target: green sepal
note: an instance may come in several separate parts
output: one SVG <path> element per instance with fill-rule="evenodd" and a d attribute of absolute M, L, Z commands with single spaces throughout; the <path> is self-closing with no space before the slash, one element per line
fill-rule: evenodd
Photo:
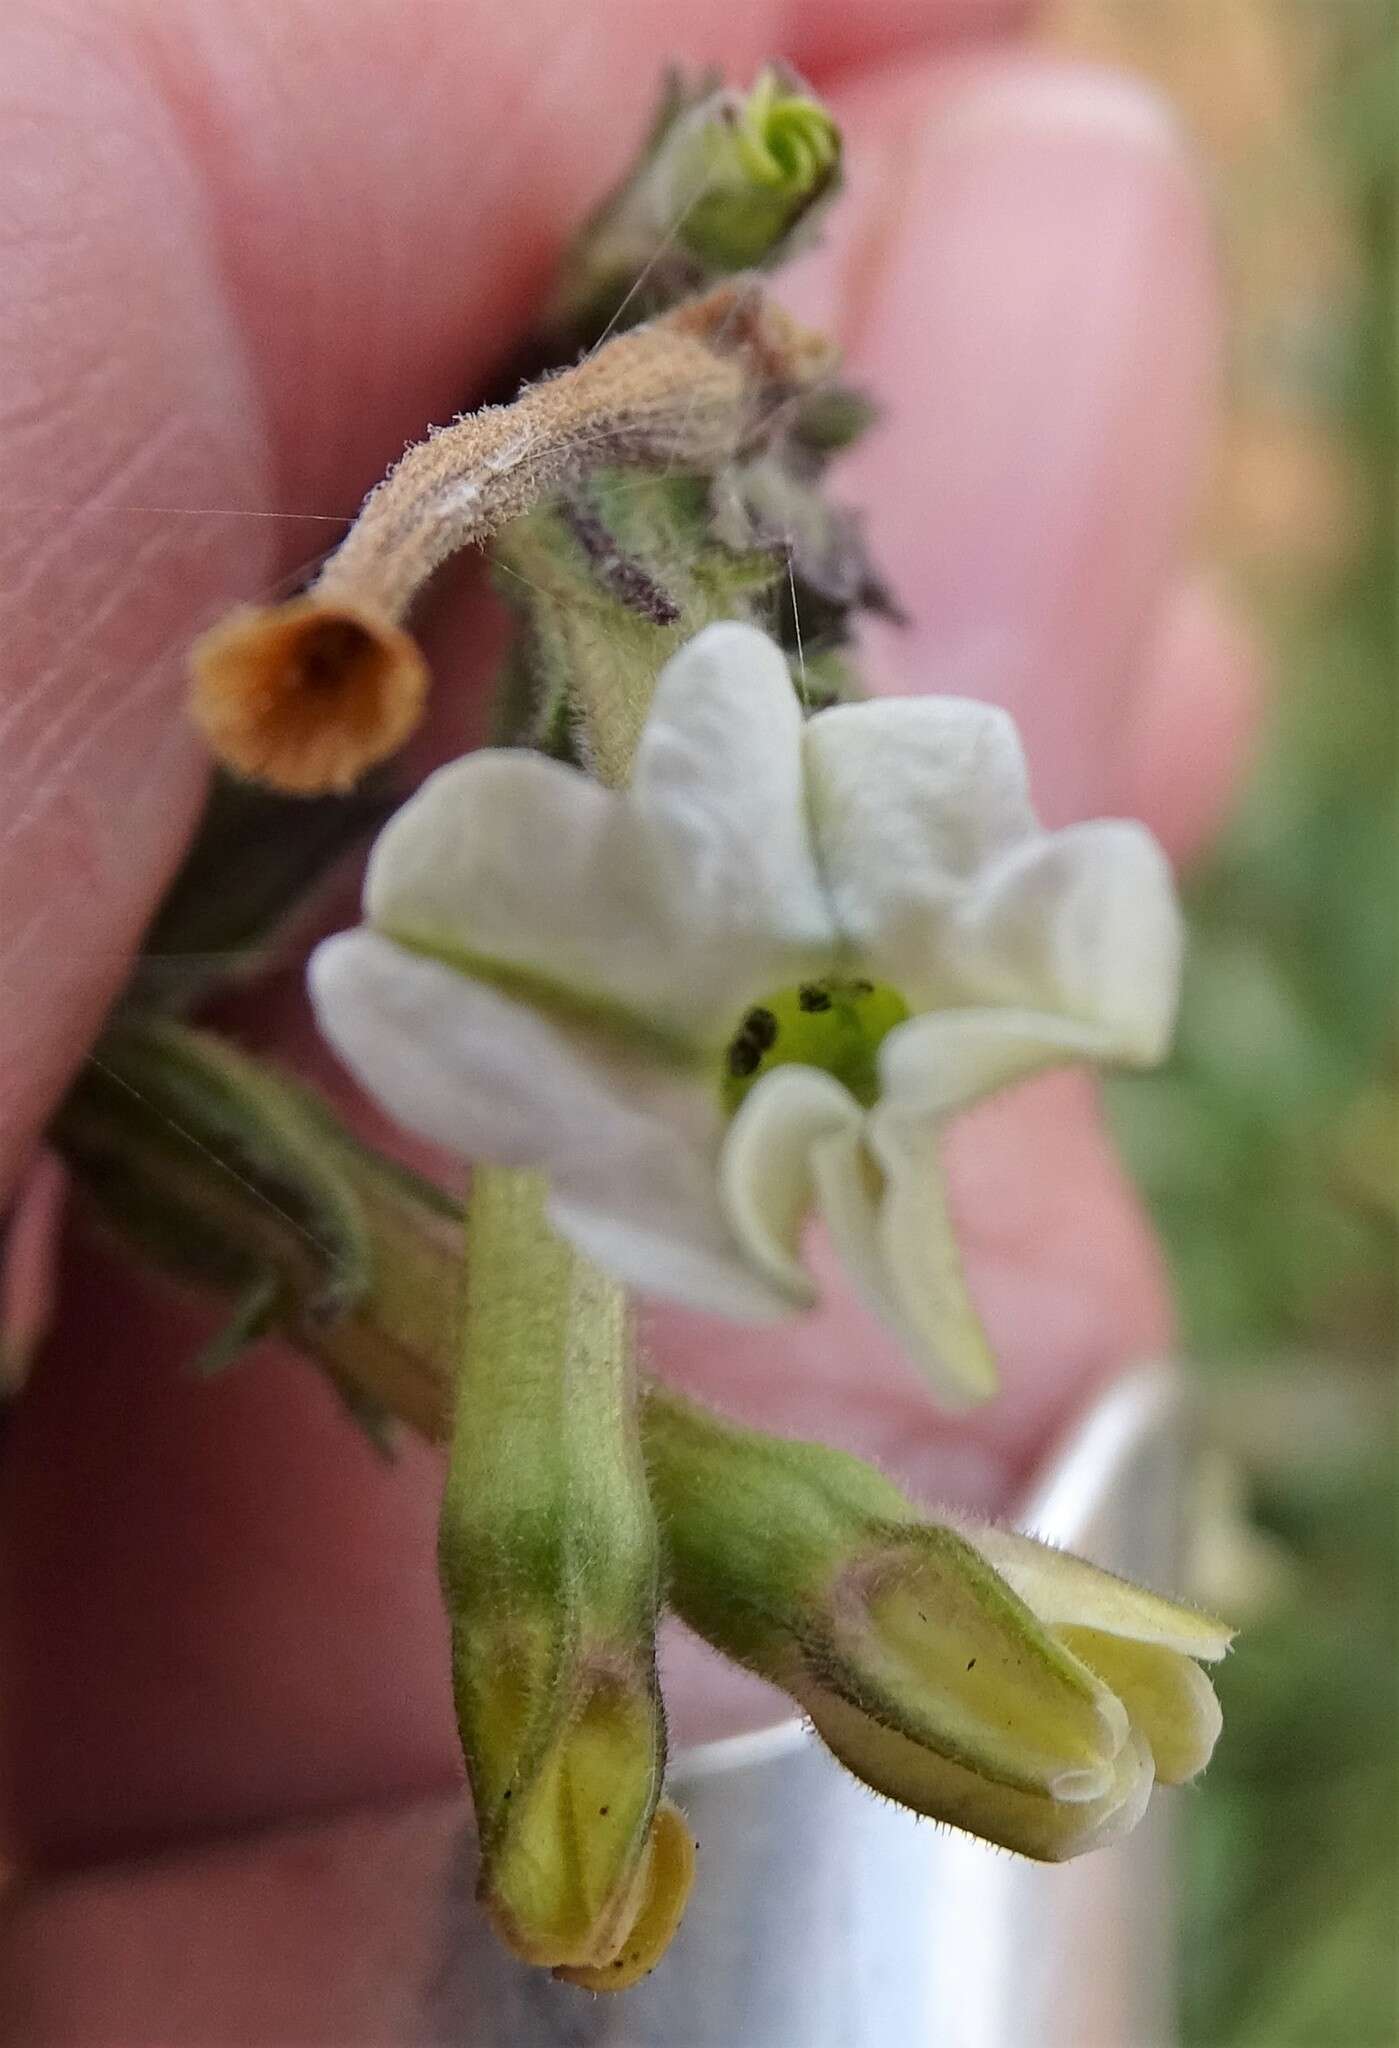
<path fill-rule="evenodd" d="M 375 1388 L 388 1383 L 413 1418 L 426 1421 L 436 1397 L 422 1386 L 422 1356 L 451 1328 L 456 1299 L 441 1258 L 444 1235 L 455 1247 L 458 1210 L 427 1184 L 364 1151 L 312 1094 L 209 1033 L 131 1010 L 104 1033 L 60 1112 L 53 1134 L 76 1180 L 108 1225 L 139 1245 L 165 1270 L 232 1299 L 230 1318 L 189 1364 L 198 1377 L 216 1377 L 259 1339 L 276 1331 L 318 1356 L 344 1409 L 383 1455 L 393 1450 L 397 1425 Z"/>
<path fill-rule="evenodd" d="M 737 1661 L 770 1671 L 785 1655 L 791 1637 L 807 1632 L 799 1617 L 841 1563 L 854 1527 L 890 1535 L 916 1523 L 915 1509 L 883 1475 L 850 1454 L 741 1428 L 659 1387 L 648 1390 L 642 1415 L 647 1464 L 666 1548 L 668 1596 L 690 1626 Z"/>
<path fill-rule="evenodd" d="M 276 1275 L 269 1271 L 253 1278 L 235 1302 L 231 1313 L 220 1328 L 189 1362 L 188 1369 L 193 1377 L 208 1380 L 218 1377 L 241 1358 L 248 1349 L 277 1326 L 282 1316 L 282 1289 Z"/>
<path fill-rule="evenodd" d="M 651 689 L 665 660 L 706 624 L 733 617 L 764 624 L 772 615 L 784 566 L 771 549 L 733 549 L 715 538 L 710 530 L 709 479 L 690 476 L 642 478 L 607 471 L 592 479 L 582 506 L 545 508 L 511 524 L 491 543 L 496 585 L 520 621 L 511 665 L 513 715 L 526 719 L 515 739 L 600 766 L 629 762 L 645 718 Z M 611 542 L 607 559 L 599 559 L 598 533 Z M 658 617 L 655 593 L 664 596 L 665 613 Z M 587 539 L 580 530 L 579 509 L 587 517 Z M 608 563 L 626 565 L 623 578 Z"/>
<path fill-rule="evenodd" d="M 671 1605 L 716 1648 L 787 1689 L 845 1765 L 886 1796 L 1030 1855 L 1055 1861 L 1115 1839 L 1141 1816 L 1155 1771 L 1174 1783 L 1204 1766 L 1219 1729 L 1214 1696 L 1194 1660 L 1222 1654 L 1227 1628 L 1007 1531 L 928 1523 L 889 1480 L 847 1453 L 742 1429 L 654 1385 L 632 1417 L 621 1296 L 548 1232 L 539 1176 L 478 1173 L 464 1355 L 458 1315 L 460 1204 L 350 1139 L 326 1107 L 300 1104 L 355 1186 L 374 1247 L 374 1282 L 364 1302 L 332 1324 L 303 1317 L 288 1334 L 356 1395 L 440 1442 L 457 1382 L 456 1421 L 440 1553 L 453 1624 L 458 1713 L 481 1809 L 487 1903 L 517 1952 L 558 1965 L 608 1947 L 633 1909 L 665 1749 L 652 1650 L 659 1517 Z M 226 1175 L 213 1156 L 201 1153 L 177 1192 L 197 1207 L 200 1173 L 217 1207 Z M 558 1828 L 592 1816 L 585 1866 L 555 1860 Z M 590 1799 L 600 1776 L 627 1786 L 622 1803 Z M 145 1249 L 180 1272 L 169 1237 L 146 1236 Z M 251 1270 L 267 1269 L 261 1233 L 243 1239 Z M 69 1151 L 81 1179 L 101 1148 Z M 248 1208 L 227 1211 L 230 1226 L 248 1228 Z"/>
<path fill-rule="evenodd" d="M 712 496 L 714 536 L 738 552 L 776 551 L 791 565 L 804 639 L 848 638 L 850 614 L 864 610 L 901 623 L 903 614 L 871 563 L 860 516 L 849 508 L 828 502 L 819 488 L 819 475 L 808 474 L 789 438 L 753 457 L 727 466 L 716 478 Z"/>
<path fill-rule="evenodd" d="M 491 544 L 496 586 L 518 618 L 497 725 L 498 736 L 618 778 L 618 765 L 634 751 L 659 669 L 685 640 L 716 619 L 743 619 L 773 633 L 788 654 L 798 695 L 811 712 L 861 695 L 849 648 L 855 611 L 902 616 L 869 562 L 859 518 L 824 501 L 815 466 L 781 436 L 761 456 L 728 466 L 714 478 L 602 472 L 571 498 L 511 524 Z"/>
<path fill-rule="evenodd" d="M 306 1339 L 275 1275 L 268 1273 L 253 1281 L 236 1301 L 228 1318 L 207 1343 L 188 1361 L 187 1369 L 194 1378 L 211 1381 L 240 1362 L 248 1350 L 266 1336 L 279 1332 L 293 1341 Z M 348 1418 L 358 1427 L 380 1457 L 390 1462 L 398 1453 L 402 1425 L 384 1405 L 333 1366 L 331 1355 L 321 1353 L 327 1381 Z"/>
<path fill-rule="evenodd" d="M 861 389 L 837 380 L 821 383 L 792 402 L 789 436 L 813 463 L 822 464 L 855 444 L 880 417 L 880 409 L 872 397 Z"/>
<path fill-rule="evenodd" d="M 271 1273 L 300 1317 L 332 1323 L 363 1297 L 370 1283 L 369 1248 L 361 1210 L 304 1092 L 217 1037 L 167 1020 L 130 1014 L 115 1019 L 93 1050 L 59 1115 L 56 1132 L 61 1147 L 101 1206 L 115 1212 L 126 1232 L 148 1240 L 161 1258 L 191 1276 L 240 1293 Z"/>

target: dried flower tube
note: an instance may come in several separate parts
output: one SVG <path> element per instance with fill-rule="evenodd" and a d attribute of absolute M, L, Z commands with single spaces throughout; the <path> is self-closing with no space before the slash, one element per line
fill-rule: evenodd
<path fill-rule="evenodd" d="M 221 761 L 242 774 L 300 794 L 347 787 L 404 743 L 420 718 L 428 680 L 423 656 L 400 624 L 421 587 L 450 555 L 476 544 L 597 469 L 621 466 L 709 472 L 763 441 L 781 404 L 828 372 L 830 350 L 742 278 L 604 345 L 575 366 L 526 389 L 513 404 L 467 415 L 414 446 L 369 497 L 346 538 L 306 593 L 284 604 L 240 609 L 203 637 L 194 650 L 193 712 Z"/>

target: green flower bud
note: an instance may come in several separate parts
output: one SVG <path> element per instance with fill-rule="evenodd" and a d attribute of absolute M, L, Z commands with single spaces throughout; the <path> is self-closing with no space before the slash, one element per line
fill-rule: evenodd
<path fill-rule="evenodd" d="M 840 134 L 829 113 L 794 79 L 773 65 L 763 70 L 748 93 L 718 92 L 680 117 L 654 167 L 659 211 L 676 224 L 680 242 L 715 272 L 740 270 L 764 261 L 786 238 L 801 217 L 831 189 L 840 167 Z"/>
<path fill-rule="evenodd" d="M 712 73 L 691 80 L 672 74 L 650 133 L 631 171 L 585 222 L 566 257 L 540 329 L 553 354 L 594 343 L 602 332 L 636 323 L 720 277 L 780 261 L 799 230 L 839 185 L 841 135 L 829 112 L 785 65 L 765 66 L 747 92 L 721 87 Z"/>
<path fill-rule="evenodd" d="M 631 1333 L 621 1293 L 556 1238 L 544 1220 L 545 1185 L 538 1175 L 480 1170 L 468 1211 L 469 1270 L 461 1372 L 438 1546 L 451 1631 L 455 1702 L 481 1839 L 480 1898 L 505 1942 L 523 1959 L 546 1967 L 600 1972 L 609 1987 L 621 1986 L 655 1962 L 684 1905 L 675 1817 L 657 1818 L 665 1764 L 665 1728 L 655 1666 L 658 1545 L 639 1449 L 632 1383 Z"/>
<path fill-rule="evenodd" d="M 575 1647 L 558 1625 L 560 1602 L 536 1601 L 541 1611 L 492 1627 L 489 1617 L 468 1618 L 476 1602 L 461 1599 L 455 1588 L 448 1594 L 453 1608 L 454 1688 L 481 1833 L 483 1902 L 507 1945 L 525 1960 L 549 1967 L 608 1967 L 634 1928 L 646 1891 L 652 1828 L 664 1765 L 664 1736 L 653 1672 L 642 1660 L 623 1661 L 613 1649 Z"/>
<path fill-rule="evenodd" d="M 648 1399 L 645 1437 L 651 1481 L 670 1551 L 672 1603 L 699 1634 L 792 1694 L 836 1756 L 867 1783 L 900 1803 L 1032 1857 L 1058 1861 L 1115 1839 L 1140 1819 L 1156 1776 L 1177 1783 L 1207 1762 L 1220 1723 L 1214 1693 L 1194 1659 L 1219 1657 L 1230 1637 L 1221 1625 L 1047 1547 L 1002 1530 L 927 1524 L 889 1482 L 846 1454 L 734 1428 L 670 1396 Z"/>

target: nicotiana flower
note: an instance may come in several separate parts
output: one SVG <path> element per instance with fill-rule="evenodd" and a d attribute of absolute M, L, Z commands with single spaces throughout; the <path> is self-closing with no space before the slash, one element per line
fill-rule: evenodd
<path fill-rule="evenodd" d="M 994 1371 L 950 1233 L 938 1141 L 949 1116 L 1003 1085 L 1065 1059 L 1148 1065 L 1164 1053 L 1176 999 L 1181 929 L 1166 860 L 1143 827 L 1110 820 L 1045 832 L 1030 807 L 1024 758 L 1011 719 L 983 703 L 935 697 L 841 705 L 805 720 L 783 654 L 757 629 L 729 622 L 701 631 L 662 670 L 626 790 L 608 790 L 573 768 L 521 750 L 484 750 L 438 771 L 388 824 L 369 861 L 364 926 L 320 946 L 310 980 L 321 1028 L 363 1082 L 403 1124 L 470 1157 L 548 1169 L 555 1226 L 599 1264 L 640 1289 L 746 1319 L 811 1305 L 816 1289 L 802 1256 L 805 1225 L 816 1211 L 862 1292 L 949 1396 L 989 1392 Z"/>

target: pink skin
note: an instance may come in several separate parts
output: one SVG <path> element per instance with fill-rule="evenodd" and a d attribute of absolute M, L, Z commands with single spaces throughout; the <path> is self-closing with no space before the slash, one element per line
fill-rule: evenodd
<path fill-rule="evenodd" d="M 323 547 L 404 440 L 458 403 L 522 324 L 565 232 L 630 149 L 662 53 L 721 59 L 736 77 L 777 48 L 814 74 L 847 124 L 853 188 L 790 296 L 834 326 L 891 416 L 848 467 L 914 628 L 872 652 L 900 687 L 970 690 L 1009 703 L 1023 724 L 1046 817 L 1135 808 L 1186 858 L 1216 821 L 1248 731 L 1252 657 L 1216 598 L 1177 569 L 1211 411 L 1217 315 L 1202 205 L 1186 156 L 1158 107 L 1133 86 L 1016 48 L 1017 6 L 992 0 L 595 0 L 586 10 L 318 0 L 32 0 L 0 30 L 0 182 L 11 217 L 4 438 L 9 673 L 0 707 L 2 978 L 0 1167 L 17 1177 L 42 1119 L 89 1043 L 195 816 L 205 768 L 180 709 L 182 651 L 201 624 Z M 421 1447 L 387 1470 L 361 1444 L 318 1381 L 270 1348 L 212 1389 L 180 1377 L 204 1313 L 130 1273 L 79 1238 L 56 1332 L 6 1446 L 1 1492 L 10 1846 L 50 1864 L 457 1782 L 432 1551 L 438 1461 Z M 1001 1401 L 950 1423 L 835 1282 L 821 1311 L 773 1332 L 656 1310 L 649 1325 L 658 1368 L 758 1420 L 855 1444 L 928 1496 L 1002 1505 L 1094 1384 L 1170 1335 L 1158 1253 L 1103 1141 L 1090 1083 L 1068 1074 L 990 1105 L 954 1136 L 955 1195 L 978 1292 L 1005 1367 Z M 468 575 L 435 620 L 436 751 L 470 728 L 495 630 Z M 306 1047 L 289 988 L 258 999 L 258 1034 Z M 681 1733 L 730 1711 L 709 1677 L 682 1687 Z"/>

